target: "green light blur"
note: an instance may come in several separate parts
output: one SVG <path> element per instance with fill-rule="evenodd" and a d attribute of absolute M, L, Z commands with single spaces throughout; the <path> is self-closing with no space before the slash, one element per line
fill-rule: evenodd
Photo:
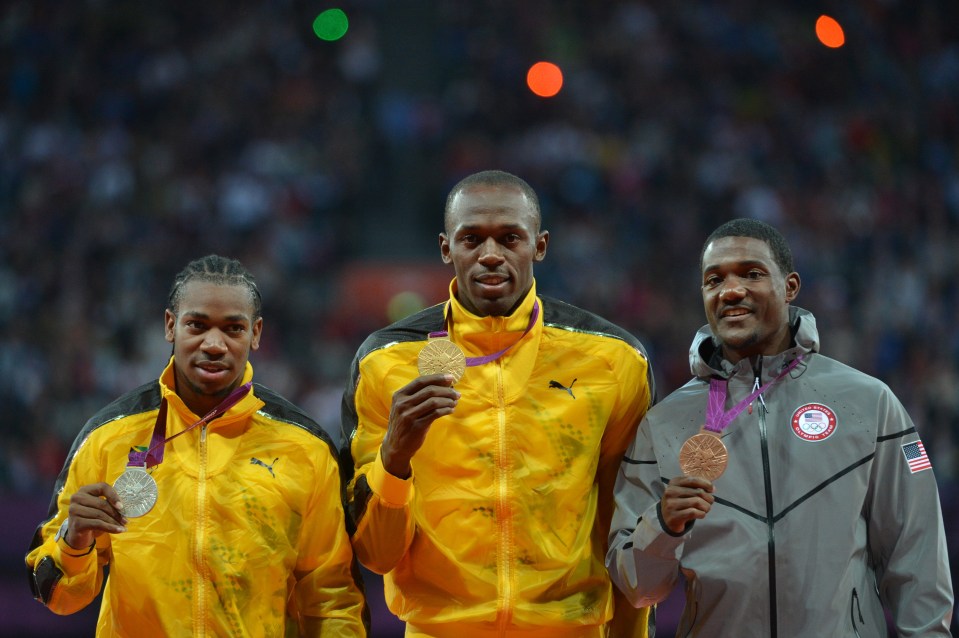
<path fill-rule="evenodd" d="M 426 303 L 422 296 L 416 292 L 412 291 L 402 291 L 393 296 L 389 301 L 387 305 L 387 317 L 390 322 L 394 322 L 413 314 L 426 307 Z"/>
<path fill-rule="evenodd" d="M 347 16 L 341 9 L 335 8 L 331 8 L 320 13 L 315 19 L 313 23 L 313 30 L 317 37 L 323 40 L 330 41 L 336 41 L 343 37 L 346 33 L 349 26 L 349 22 Z"/>

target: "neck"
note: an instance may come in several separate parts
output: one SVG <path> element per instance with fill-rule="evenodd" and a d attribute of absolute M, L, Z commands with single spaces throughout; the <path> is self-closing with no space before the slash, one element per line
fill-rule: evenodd
<path fill-rule="evenodd" d="M 773 346 L 761 349 L 749 345 L 735 349 L 724 343 L 721 346 L 722 357 L 731 363 L 735 364 L 744 359 L 748 359 L 752 360 L 754 369 L 759 359 L 766 356 L 775 356 L 784 352 L 794 345 L 792 332 L 790 327 L 787 324 L 783 329 L 782 333 L 780 337 Z"/>

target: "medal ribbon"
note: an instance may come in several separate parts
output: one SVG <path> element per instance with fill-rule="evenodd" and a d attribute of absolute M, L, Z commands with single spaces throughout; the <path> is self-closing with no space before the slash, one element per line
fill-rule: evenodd
<path fill-rule="evenodd" d="M 782 372 L 774 378 L 754 391 L 728 411 L 723 411 L 727 393 L 728 379 L 711 378 L 705 426 L 705 430 L 719 434 L 737 417 L 740 412 L 758 396 L 768 388 L 779 381 L 799 364 L 804 356 L 800 355 L 784 368 Z"/>
<path fill-rule="evenodd" d="M 142 467 L 151 468 L 162 462 L 164 454 L 164 444 L 202 424 L 204 424 L 221 415 L 231 408 L 248 394 L 252 387 L 252 380 L 236 388 L 218 405 L 203 417 L 182 431 L 168 438 L 165 438 L 167 403 L 166 398 L 162 401 L 153 431 L 150 448 L 146 451 L 130 451 L 128 458 L 128 467 Z"/>
<path fill-rule="evenodd" d="M 539 314 L 539 307 L 538 300 L 535 300 L 528 325 L 519 339 L 509 346 L 495 353 L 479 357 L 467 357 L 465 361 L 467 367 L 471 367 L 485 364 L 496 360 L 502 356 L 526 336 L 534 326 Z M 430 332 L 427 337 L 431 339 L 448 336 L 448 330 Z M 447 324 L 449 319 L 447 315 Z"/>

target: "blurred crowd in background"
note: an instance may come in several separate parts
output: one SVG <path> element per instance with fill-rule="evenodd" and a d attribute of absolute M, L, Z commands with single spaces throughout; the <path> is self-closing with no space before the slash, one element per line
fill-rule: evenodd
<path fill-rule="evenodd" d="M 411 311 L 443 300 L 452 271 L 440 263 L 437 240 L 446 193 L 456 181 L 474 171 L 498 167 L 523 177 L 539 192 L 550 251 L 536 272 L 539 290 L 601 314 L 635 333 L 649 348 L 661 397 L 688 380 L 687 350 L 695 330 L 704 323 L 698 265 L 702 240 L 716 225 L 736 215 L 761 218 L 779 227 L 791 242 L 803 285 L 797 304 L 817 314 L 824 353 L 885 380 L 903 401 L 919 428 L 939 481 L 951 543 L 958 543 L 959 397 L 959 4 L 951 0 L 870 0 L 772 3 L 744 0 L 671 3 L 561 0 L 415 0 L 142 2 L 7 0 L 0 13 L 0 495 L 46 504 L 71 441 L 86 419 L 114 397 L 156 377 L 171 354 L 161 324 L 171 278 L 191 259 L 214 252 L 239 258 L 257 277 L 265 300 L 264 343 L 252 358 L 258 380 L 299 403 L 333 433 L 339 429 L 339 404 L 351 356 L 367 333 Z M 526 69 L 540 59 L 560 65 L 566 82 L 554 98 L 538 98 L 525 86 Z M 333 43 L 318 39 L 310 25 L 329 6 L 342 7 L 351 21 L 346 35 Z M 835 50 L 817 41 L 813 24 L 825 12 L 845 27 L 846 44 Z M 29 538 L 5 540 L 3 552 L 22 560 Z M 10 575 L 26 593 L 22 570 Z"/>

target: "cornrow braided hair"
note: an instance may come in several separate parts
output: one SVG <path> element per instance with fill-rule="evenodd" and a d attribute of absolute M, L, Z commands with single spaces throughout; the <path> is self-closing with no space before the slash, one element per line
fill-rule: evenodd
<path fill-rule="evenodd" d="M 237 260 L 212 254 L 190 262 L 175 278 L 168 296 L 168 306 L 175 316 L 179 314 L 179 305 L 184 285 L 192 281 L 199 281 L 211 283 L 217 285 L 240 285 L 248 287 L 253 305 L 253 320 L 260 318 L 262 311 L 262 299 L 253 275 Z"/>

